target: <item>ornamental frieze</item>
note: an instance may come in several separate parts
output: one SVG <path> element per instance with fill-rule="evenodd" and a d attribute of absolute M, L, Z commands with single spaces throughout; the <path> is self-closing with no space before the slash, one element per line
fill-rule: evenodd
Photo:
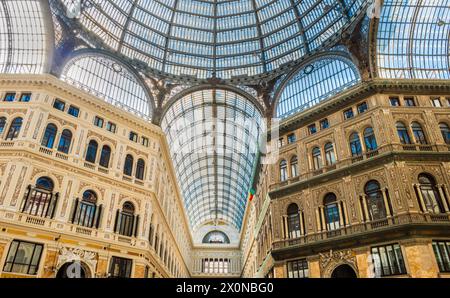
<path fill-rule="evenodd" d="M 319 263 L 322 277 L 331 277 L 333 270 L 337 267 L 344 264 L 351 266 L 353 269 L 357 269 L 356 255 L 354 251 L 350 250 L 335 251 L 331 250 L 326 253 L 319 253 Z M 354 271 L 357 272 L 357 270 Z"/>

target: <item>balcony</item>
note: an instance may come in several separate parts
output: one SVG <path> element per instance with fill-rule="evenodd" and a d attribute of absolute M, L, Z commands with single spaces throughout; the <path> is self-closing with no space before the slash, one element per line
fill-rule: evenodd
<path fill-rule="evenodd" d="M 301 236 L 295 239 L 287 239 L 273 242 L 273 251 L 291 248 L 297 248 L 315 244 L 325 243 L 334 240 L 344 240 L 344 238 L 359 239 L 366 239 L 369 233 L 377 232 L 381 232 L 381 238 L 385 238 L 387 230 L 394 230 L 397 228 L 408 226 L 414 226 L 416 227 L 425 225 L 446 224 L 450 227 L 450 214 L 430 214 L 409 213 L 387 218 L 386 219 L 355 224 L 331 231 L 327 231 L 317 232 Z M 450 231 L 447 227 L 446 230 Z"/>

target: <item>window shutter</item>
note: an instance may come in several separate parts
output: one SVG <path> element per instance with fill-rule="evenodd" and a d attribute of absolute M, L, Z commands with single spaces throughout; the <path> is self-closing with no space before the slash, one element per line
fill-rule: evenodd
<path fill-rule="evenodd" d="M 95 226 L 97 230 L 99 227 L 101 217 L 102 209 L 102 205 L 100 205 L 97 207 L 96 214 L 96 222 Z"/>
<path fill-rule="evenodd" d="M 119 215 L 119 209 L 116 210 L 116 215 L 114 227 L 114 233 L 118 232 L 117 231 L 117 227 Z"/>
<path fill-rule="evenodd" d="M 137 215 L 136 217 L 135 215 L 134 223 L 135 221 L 134 228 L 134 237 L 137 237 L 139 222 L 139 215 Z"/>
<path fill-rule="evenodd" d="M 73 224 L 75 220 L 75 218 L 77 211 L 79 200 L 80 199 L 76 198 L 74 203 L 72 207 L 72 214 L 71 223 Z"/>

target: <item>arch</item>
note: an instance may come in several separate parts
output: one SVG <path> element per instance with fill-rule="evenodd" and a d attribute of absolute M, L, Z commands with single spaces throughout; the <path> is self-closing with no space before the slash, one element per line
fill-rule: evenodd
<path fill-rule="evenodd" d="M 145 171 L 145 161 L 141 158 L 139 158 L 136 165 L 136 170 L 135 177 L 140 180 L 142 180 L 144 179 Z"/>
<path fill-rule="evenodd" d="M 357 274 L 353 267 L 348 264 L 341 264 L 334 268 L 331 275 L 331 278 L 357 278 Z"/>
<path fill-rule="evenodd" d="M 191 226 L 194 230 L 203 224 L 214 220 L 221 221 L 240 230 L 251 183 L 251 178 L 243 173 L 252 172 L 261 135 L 264 130 L 264 125 L 263 115 L 251 100 L 231 91 L 215 88 L 210 88 L 186 94 L 182 97 L 177 96 L 178 100 L 174 101 L 163 115 L 161 125 L 167 137 L 176 172 L 184 196 L 183 200 Z M 208 176 L 212 171 L 218 175 Z M 217 202 L 218 207 L 214 208 L 213 202 Z"/>
<path fill-rule="evenodd" d="M 318 170 L 322 168 L 323 166 L 322 158 L 322 154 L 320 148 L 318 147 L 314 147 L 312 150 L 311 154 L 312 154 L 313 169 L 316 170 Z"/>
<path fill-rule="evenodd" d="M 287 208 L 287 220 L 288 236 L 290 239 L 294 239 L 300 237 L 301 235 L 301 228 L 299 212 L 300 212 L 298 205 L 295 203 L 291 203 Z"/>
<path fill-rule="evenodd" d="M 123 171 L 123 174 L 128 176 L 132 176 L 133 171 L 133 167 L 134 159 L 132 155 L 131 154 L 127 154 L 125 159 Z"/>
<path fill-rule="evenodd" d="M 36 188 L 44 189 L 48 191 L 53 191 L 54 187 L 54 183 L 52 179 L 48 177 L 41 177 L 37 179 L 36 184 Z"/>
<path fill-rule="evenodd" d="M 122 60 L 104 51 L 89 49 L 81 49 L 73 53 L 66 58 L 60 77 L 63 80 L 102 99 L 111 104 L 119 107 L 138 116 L 147 120 L 151 120 L 155 105 L 153 97 L 145 83 L 135 69 Z M 109 73 L 107 78 L 101 75 L 103 73 Z"/>
<path fill-rule="evenodd" d="M 404 144 L 411 144 L 411 140 L 407 127 L 403 122 L 399 121 L 397 122 L 396 123 L 396 127 L 397 133 L 401 143 Z"/>
<path fill-rule="evenodd" d="M 98 146 L 98 145 L 97 141 L 93 140 L 90 140 L 87 148 L 85 160 L 91 163 L 95 163 L 96 161 Z"/>
<path fill-rule="evenodd" d="M 278 88 L 274 96 L 274 118 L 286 118 L 296 113 L 310 108 L 338 93 L 360 82 L 361 78 L 358 70 L 349 56 L 341 52 L 332 52 L 325 54 L 318 54 L 304 61 L 285 78 Z M 314 80 L 310 80 L 311 76 Z M 316 83 L 320 80 L 320 84 Z"/>
<path fill-rule="evenodd" d="M 329 142 L 324 145 L 324 149 L 325 155 L 326 165 L 329 166 L 334 165 L 336 162 L 336 156 L 334 146 L 332 142 Z"/>
<path fill-rule="evenodd" d="M 445 213 L 445 209 L 443 201 L 446 198 L 442 198 L 439 192 L 435 177 L 428 173 L 420 173 L 417 179 L 419 184 L 418 192 L 420 190 L 419 198 L 423 203 L 422 207 L 424 212 L 428 212 L 434 214 Z"/>
<path fill-rule="evenodd" d="M 0 73 L 24 73 L 39 74 L 49 72 L 52 60 L 53 46 L 53 37 L 51 25 L 51 14 L 48 6 L 47 1 L 33 0 L 25 0 L 23 1 L 2 1 L 0 7 Z"/>
<path fill-rule="evenodd" d="M 7 118 L 5 117 L 0 117 L 0 137 L 1 137 L 3 133 L 7 123 Z"/>
<path fill-rule="evenodd" d="M 384 0 L 380 18 L 373 25 L 377 24 L 376 55 L 375 55 L 378 77 L 392 79 L 450 79 L 450 53 L 448 49 L 448 33 L 450 29 L 448 6 L 448 1 L 406 1 Z"/>
<path fill-rule="evenodd" d="M 291 177 L 297 177 L 299 175 L 298 168 L 298 159 L 296 155 L 295 155 L 291 157 L 290 161 Z"/>
<path fill-rule="evenodd" d="M 377 180 L 370 180 L 365 184 L 364 188 L 364 192 L 366 196 L 366 200 L 370 219 L 375 221 L 378 220 L 384 220 L 387 216 L 386 208 L 389 208 L 389 206 L 386 206 L 384 201 L 382 192 L 380 184 Z"/>
<path fill-rule="evenodd" d="M 340 216 L 339 206 L 338 204 L 336 195 L 333 193 L 329 193 L 324 196 L 323 202 L 324 208 L 325 221 L 327 230 L 330 231 L 336 230 L 340 228 L 341 214 Z"/>
<path fill-rule="evenodd" d="M 370 152 L 378 149 L 378 146 L 374 131 L 372 127 L 368 127 L 364 129 L 363 134 L 364 139 L 364 143 L 366 147 L 366 151 Z"/>
<path fill-rule="evenodd" d="M 450 145 L 450 128 L 448 124 L 443 122 L 442 122 L 438 124 L 444 141 L 447 145 Z M 0 133 L 1 135 L 1 131 Z"/>
<path fill-rule="evenodd" d="M 65 263 L 59 267 L 56 274 L 56 278 L 60 279 L 71 278 L 90 278 L 92 277 L 91 270 L 90 270 L 88 265 L 83 262 L 75 260 L 74 261 L 70 261 Z"/>
<path fill-rule="evenodd" d="M 288 179 L 287 164 L 287 163 L 285 159 L 284 159 L 280 161 L 279 165 L 279 169 L 280 181 L 282 182 L 287 180 Z"/>
<path fill-rule="evenodd" d="M 58 146 L 58 151 L 62 152 L 63 153 L 68 154 L 71 146 L 73 133 L 68 129 L 64 129 L 61 134 Z"/>
<path fill-rule="evenodd" d="M 12 120 L 10 127 L 6 136 L 6 140 L 13 140 L 17 138 L 18 138 L 23 122 L 23 118 L 21 117 L 17 117 Z"/>
<path fill-rule="evenodd" d="M 421 144 L 427 144 L 428 142 L 424 131 L 422 126 L 419 122 L 415 121 L 411 123 L 411 129 L 413 133 L 414 138 L 416 143 Z"/>
<path fill-rule="evenodd" d="M 46 128 L 44 132 L 44 135 L 41 144 L 41 146 L 46 147 L 51 149 L 55 146 L 54 145 L 56 138 L 57 132 L 58 130 L 56 125 L 52 123 L 49 123 Z"/>
<path fill-rule="evenodd" d="M 362 150 L 361 141 L 358 133 L 357 132 L 353 132 L 350 136 L 349 139 L 349 143 L 351 155 L 354 157 L 362 155 Z"/>
<path fill-rule="evenodd" d="M 230 240 L 228 236 L 223 232 L 218 230 L 214 230 L 207 233 L 204 237 L 202 241 L 202 243 L 226 244 L 230 244 Z"/>
<path fill-rule="evenodd" d="M 111 147 L 107 145 L 104 145 L 102 148 L 99 163 L 99 165 L 105 168 L 109 168 L 111 156 Z"/>

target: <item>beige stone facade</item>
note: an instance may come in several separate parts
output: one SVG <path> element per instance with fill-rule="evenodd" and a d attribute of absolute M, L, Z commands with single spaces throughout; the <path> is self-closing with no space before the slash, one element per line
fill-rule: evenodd
<path fill-rule="evenodd" d="M 337 267 L 344 265 L 358 277 L 390 276 L 401 277 L 445 277 L 449 274 L 440 268 L 432 245 L 450 241 L 450 200 L 450 144 L 446 143 L 440 128 L 442 124 L 450 125 L 450 103 L 448 94 L 448 83 L 380 82 L 374 79 L 281 123 L 280 140 L 273 140 L 279 144 L 279 159 L 275 164 L 261 166 L 256 196 L 248 210 L 246 219 L 248 223 L 242 232 L 243 276 L 289 277 L 299 273 L 295 268 L 300 261 L 302 274 L 308 277 L 332 277 Z M 382 264 L 385 250 L 393 249 L 403 258 L 404 270 L 389 272 L 397 263 Z M 403 123 L 410 140 L 406 143 L 400 140 L 399 123 Z M 424 175 L 433 179 L 430 194 L 420 180 Z M 369 181 L 380 187 L 370 194 L 367 189 Z M 430 207 L 430 195 L 438 201 L 435 207 Z M 371 198 L 377 199 L 378 209 L 371 204 Z M 266 266 L 268 257 L 273 259 L 273 266 Z M 288 211 L 293 205 L 296 213 L 291 216 Z M 351 142 L 356 134 L 358 144 Z M 439 99 L 440 105 L 436 106 L 434 99 Z M 374 261 L 378 256 L 382 262 Z M 398 101 L 400 106 L 393 105 Z M 331 203 L 326 201 L 331 197 Z"/>

